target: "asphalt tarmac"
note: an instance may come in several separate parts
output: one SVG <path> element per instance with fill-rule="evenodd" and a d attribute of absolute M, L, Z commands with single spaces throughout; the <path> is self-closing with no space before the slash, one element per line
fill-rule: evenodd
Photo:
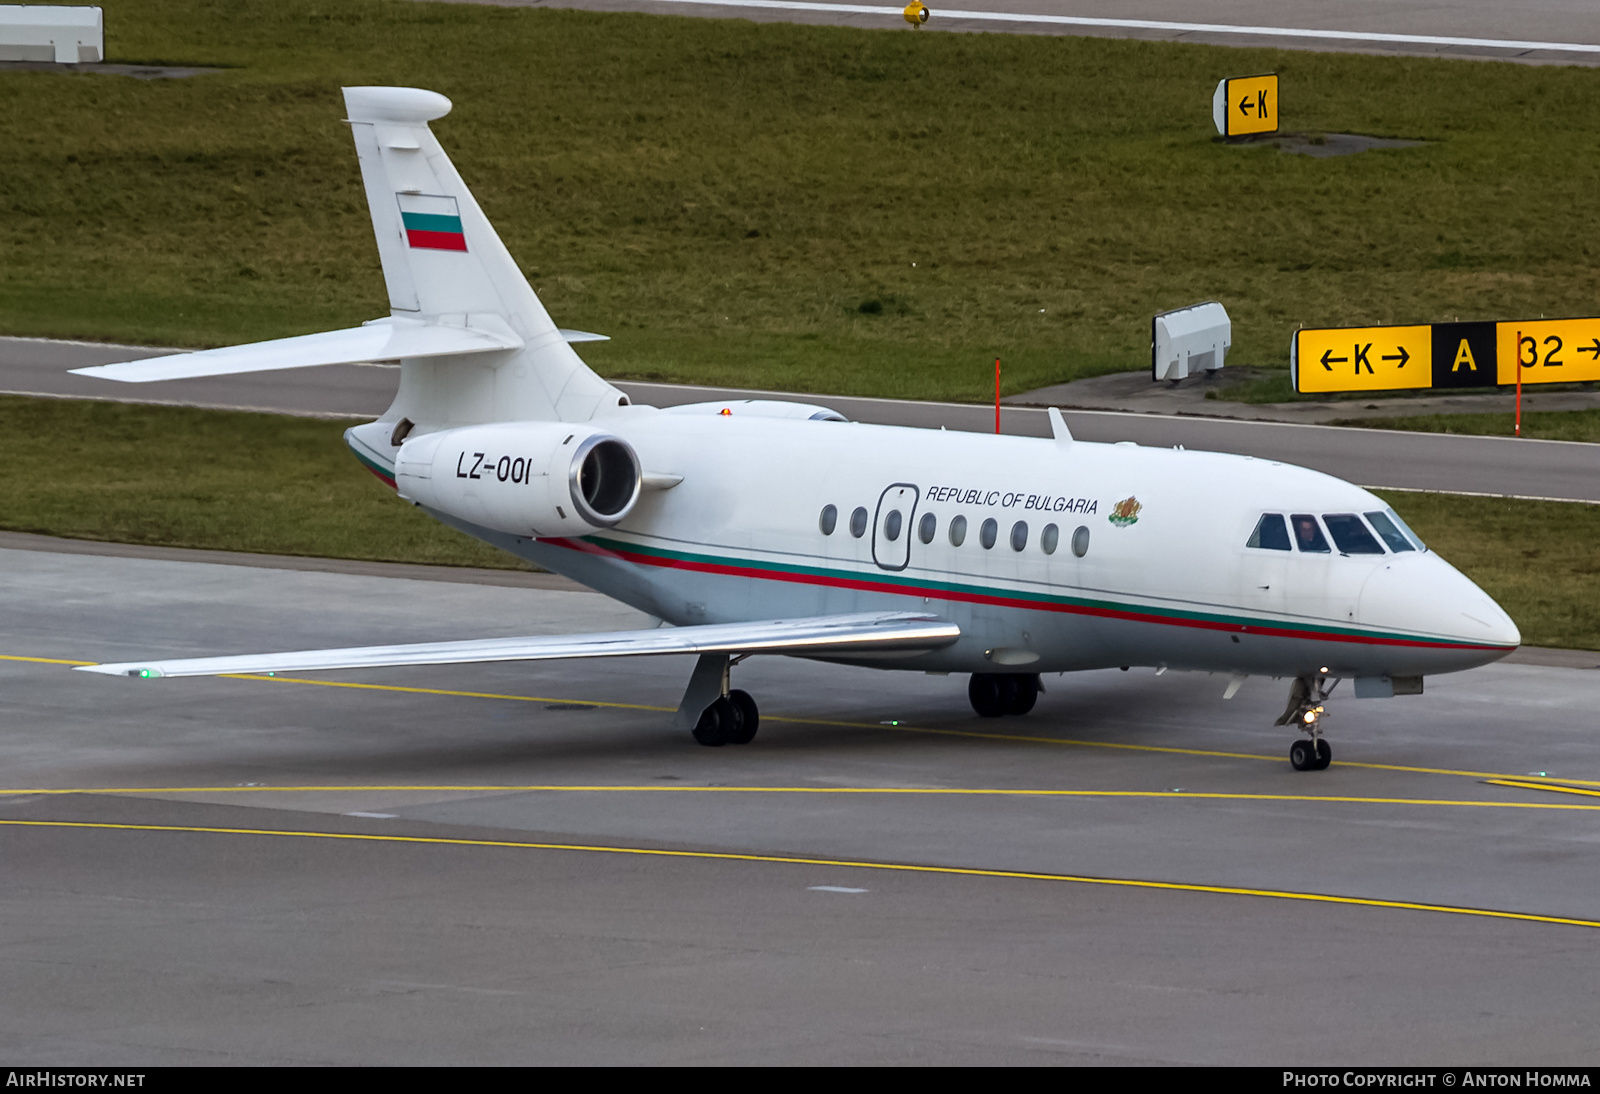
<path fill-rule="evenodd" d="M 1131 38 L 1221 45 L 1506 60 L 1528 63 L 1600 65 L 1600 9 L 1585 0 L 1520 0 L 1512 4 L 1483 0 L 1429 0 L 1425 3 L 1382 0 L 960 0 L 950 3 L 930 3 L 931 17 L 918 31 L 995 32 Z M 898 2 L 747 0 L 453 0 L 502 6 L 539 6 L 852 26 L 909 32 Z"/>
<path fill-rule="evenodd" d="M 1600 502 L 1600 445 L 1388 431 L 1143 413 L 1069 411 L 1064 416 L 1075 437 L 1090 441 L 1133 441 L 1146 445 L 1232 452 L 1307 466 L 1364 486 Z M 0 337 L 0 393 L 61 396 L 375 418 L 387 408 L 399 383 L 397 366 L 336 366 L 149 384 L 129 384 L 70 375 L 67 369 L 171 352 L 152 348 Z M 636 403 L 664 406 L 755 397 L 811 401 L 834 408 L 853 420 L 881 424 L 986 432 L 994 430 L 993 406 L 782 393 L 650 383 L 617 382 Z M 1047 412 L 1040 407 L 1005 406 L 1001 424 L 1005 433 L 1049 437 Z"/>
<path fill-rule="evenodd" d="M 69 672 L 71 661 L 629 627 L 643 617 L 548 577 L 539 589 L 413 579 L 413 569 L 317 572 L 0 548 L 0 863 L 0 1054 L 27 1065 L 234 1063 L 928 1063 L 1583 1064 L 1593 1059 L 1593 985 L 1600 970 L 1600 761 L 1591 744 L 1600 672 L 1513 662 L 1429 680 L 1423 697 L 1332 702 L 1330 771 L 1295 774 L 1285 760 L 1291 734 L 1273 727 L 1287 684 L 1253 678 L 1228 702 L 1221 676 L 1141 671 L 1051 677 L 1033 715 L 988 721 L 969 712 L 964 680 L 753 658 L 734 671 L 763 707 L 761 735 L 750 746 L 704 749 L 666 725 L 690 668 L 682 658 L 390 670 L 297 677 L 132 681 Z"/>

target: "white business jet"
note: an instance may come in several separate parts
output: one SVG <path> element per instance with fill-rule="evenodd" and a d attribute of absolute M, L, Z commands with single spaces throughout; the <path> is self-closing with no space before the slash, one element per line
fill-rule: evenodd
<path fill-rule="evenodd" d="M 969 699 L 980 716 L 1025 715 L 1041 692 L 1040 673 L 1137 666 L 1227 674 L 1226 698 L 1251 674 L 1293 680 L 1282 724 L 1299 728 L 1289 757 L 1297 770 L 1326 769 L 1332 756 L 1321 730 L 1328 694 L 1345 678 L 1358 698 L 1420 693 L 1424 675 L 1479 667 L 1514 650 L 1521 635 L 1502 609 L 1420 540 L 1379 497 L 1343 481 L 1294 466 L 1227 454 L 1077 442 L 1052 409 L 1053 440 L 852 424 L 824 407 L 777 401 L 707 403 L 662 409 L 638 406 L 588 368 L 568 343 L 600 337 L 557 329 L 427 125 L 452 109 L 446 97 L 421 89 L 361 87 L 344 91 L 392 311 L 355 329 L 76 370 L 81 374 L 131 383 L 398 358 L 402 377 L 393 406 L 377 421 L 349 429 L 345 439 L 360 461 L 406 500 L 447 524 L 670 623 L 638 632 L 491 639 L 95 665 L 85 670 L 140 678 L 657 654 L 699 654 L 675 721 L 704 745 L 747 744 L 758 730 L 757 704 L 730 683 L 730 668 L 752 654 L 781 654 L 888 669 L 970 674 Z"/>

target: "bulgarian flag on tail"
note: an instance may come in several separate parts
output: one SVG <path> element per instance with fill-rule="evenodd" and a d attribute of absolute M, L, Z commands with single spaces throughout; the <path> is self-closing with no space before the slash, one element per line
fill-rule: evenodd
<path fill-rule="evenodd" d="M 467 248 L 457 202 L 455 197 L 401 193 L 397 195 L 407 242 L 412 249 L 432 249 L 465 252 Z"/>

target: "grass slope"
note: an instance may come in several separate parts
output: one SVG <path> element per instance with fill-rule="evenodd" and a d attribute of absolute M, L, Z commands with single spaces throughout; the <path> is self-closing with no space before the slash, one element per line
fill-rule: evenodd
<path fill-rule="evenodd" d="M 1524 645 L 1600 650 L 1600 558 L 1593 546 L 1600 541 L 1600 505 L 1475 498 L 1393 491 L 1378 491 L 1429 545 L 1493 596 L 1521 627 Z"/>
<path fill-rule="evenodd" d="M 0 480 L 0 529 L 81 539 L 262 553 L 525 569 L 523 562 L 442 525 L 403 502 L 358 463 L 341 440 L 347 423 L 264 414 L 0 396 L 0 461 L 9 471 Z"/>
<path fill-rule="evenodd" d="M 1001 355 L 1010 392 L 1145 362 L 1150 313 L 1214 297 L 1234 315 L 1236 362 L 1282 363 L 1293 326 L 1590 312 L 1598 295 L 1600 136 L 1585 120 L 1600 114 L 1600 70 L 1024 35 L 918 33 L 387 0 L 104 0 L 112 60 L 229 66 L 224 72 L 185 80 L 0 72 L 0 332 L 201 345 L 300 333 L 381 316 L 387 309 L 338 88 L 347 83 L 404 83 L 440 89 L 458 105 L 435 129 L 561 323 L 615 336 L 584 352 L 606 374 L 841 393 L 983 399 L 994 355 Z M 1272 69 L 1283 75 L 1286 128 L 1426 139 L 1426 147 L 1321 160 L 1212 141 L 1209 94 L 1219 76 Z"/>
<path fill-rule="evenodd" d="M 522 563 L 433 521 L 399 500 L 359 465 L 341 442 L 342 423 L 274 415 L 0 396 L 0 464 L 9 470 L 0 480 L 0 528 L 86 539 L 284 554 L 518 568 Z M 1393 492 L 1384 496 L 1429 543 L 1495 596 L 1519 623 L 1528 644 L 1600 649 L 1600 565 L 1592 546 L 1600 537 L 1600 506 L 1505 501 Z"/>

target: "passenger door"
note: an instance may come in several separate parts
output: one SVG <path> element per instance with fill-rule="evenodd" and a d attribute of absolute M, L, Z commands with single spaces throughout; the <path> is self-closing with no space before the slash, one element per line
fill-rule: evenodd
<path fill-rule="evenodd" d="M 893 571 L 904 570 L 909 565 L 914 522 L 920 490 L 913 484 L 897 483 L 888 487 L 880 497 L 873 525 L 872 552 L 875 563 L 882 569 Z"/>

